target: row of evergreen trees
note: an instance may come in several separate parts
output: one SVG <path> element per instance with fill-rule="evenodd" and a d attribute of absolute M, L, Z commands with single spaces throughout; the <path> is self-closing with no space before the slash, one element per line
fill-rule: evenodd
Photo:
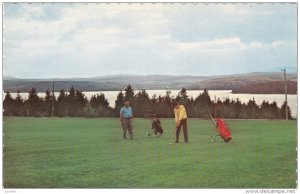
<path fill-rule="evenodd" d="M 144 90 L 135 93 L 130 84 L 124 90 L 118 93 L 114 108 L 110 107 L 108 102 L 103 93 L 92 96 L 89 101 L 81 91 L 76 90 L 72 86 L 68 92 L 61 90 L 57 98 L 47 89 L 44 99 L 39 97 L 35 88 L 32 88 L 27 99 L 22 99 L 19 93 L 15 99 L 11 97 L 11 93 L 7 92 L 3 103 L 4 111 L 4 115 L 9 116 L 33 116 L 37 117 L 44 116 L 57 116 L 62 117 L 69 116 L 73 117 L 77 116 L 84 117 L 118 117 L 120 108 L 122 107 L 125 99 L 129 100 L 134 111 L 134 117 L 144 117 L 149 113 L 158 115 L 165 118 L 174 117 L 172 102 L 177 101 L 185 105 L 189 118 L 209 118 L 209 111 L 214 116 L 226 118 L 246 118 L 257 119 L 261 118 L 270 119 L 285 119 L 285 103 L 279 108 L 276 102 L 270 103 L 264 100 L 261 105 L 257 104 L 254 99 L 250 100 L 246 103 L 242 103 L 239 99 L 231 100 L 228 98 L 222 101 L 219 99 L 212 101 L 206 89 L 195 98 L 188 96 L 186 90 L 182 89 L 175 97 L 171 96 L 171 92 L 167 90 L 165 96 L 155 96 L 149 97 L 148 93 Z M 289 118 L 292 118 L 289 106 L 288 111 Z"/>

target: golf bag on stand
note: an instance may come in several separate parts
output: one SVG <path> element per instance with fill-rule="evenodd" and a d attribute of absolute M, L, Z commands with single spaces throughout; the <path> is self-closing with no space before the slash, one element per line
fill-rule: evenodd
<path fill-rule="evenodd" d="M 153 135 L 157 137 L 158 137 L 163 134 L 163 130 L 160 119 L 158 117 L 156 114 L 148 114 L 145 116 L 149 119 L 151 119 L 151 131 L 149 131 L 147 132 L 147 136 L 149 136 Z"/>
<path fill-rule="evenodd" d="M 224 120 L 220 118 L 217 118 L 215 122 L 215 119 L 211 116 L 210 112 L 209 114 L 217 130 L 218 134 L 213 135 L 212 134 L 210 139 L 212 143 L 215 143 L 216 141 L 216 137 L 219 136 L 224 140 L 224 142 L 228 143 L 232 139 L 231 134 L 231 133 Z"/>

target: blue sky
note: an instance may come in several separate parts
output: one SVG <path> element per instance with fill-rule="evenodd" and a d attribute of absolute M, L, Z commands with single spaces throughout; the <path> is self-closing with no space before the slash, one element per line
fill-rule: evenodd
<path fill-rule="evenodd" d="M 4 45 L 3 50 L 5 56 L 3 66 L 4 76 L 12 76 L 22 78 L 87 77 L 116 74 L 139 74 L 146 75 L 150 74 L 187 75 L 215 75 L 257 72 L 280 72 L 281 67 L 286 67 L 288 72 L 297 72 L 297 3 L 264 3 L 232 4 L 228 3 L 190 4 L 150 4 L 128 4 L 56 3 L 31 3 L 4 3 L 3 30 Z"/>

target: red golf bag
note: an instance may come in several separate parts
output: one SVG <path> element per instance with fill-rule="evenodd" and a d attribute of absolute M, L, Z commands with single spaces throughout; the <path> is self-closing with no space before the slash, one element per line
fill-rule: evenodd
<path fill-rule="evenodd" d="M 223 140 L 227 143 L 231 140 L 231 133 L 224 120 L 220 118 L 217 118 L 216 121 L 217 129 L 219 133 L 219 134 Z"/>
<path fill-rule="evenodd" d="M 211 135 L 211 142 L 215 143 L 216 141 L 216 137 L 219 136 L 224 140 L 224 142 L 228 143 L 232 138 L 231 137 L 231 133 L 224 120 L 220 118 L 218 118 L 215 120 L 210 113 L 209 111 L 209 115 L 219 134 L 220 135 Z"/>

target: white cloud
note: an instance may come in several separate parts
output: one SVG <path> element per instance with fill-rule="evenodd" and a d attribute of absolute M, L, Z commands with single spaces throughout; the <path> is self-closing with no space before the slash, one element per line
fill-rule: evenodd
<path fill-rule="evenodd" d="M 262 15 L 270 16 L 274 14 L 274 11 L 266 11 L 262 12 Z"/>
<path fill-rule="evenodd" d="M 295 42 L 291 42 L 279 40 L 272 42 L 271 45 L 273 47 L 280 47 L 278 48 L 283 47 L 291 47 L 295 48 L 297 47 L 297 43 Z"/>
<path fill-rule="evenodd" d="M 239 4 L 196 5 L 188 4 L 184 5 L 150 4 L 141 5 L 137 4 L 72 4 L 53 7 L 49 16 L 49 4 L 19 4 L 24 6 L 23 12 L 18 15 L 11 14 L 4 17 L 4 53 L 8 58 L 3 66 L 6 74 L 19 77 L 32 77 L 32 75 L 56 77 L 57 73 L 56 68 L 64 69 L 65 74 L 60 75 L 69 77 L 80 76 L 86 77 L 105 74 L 122 73 L 119 67 L 121 65 L 133 73 L 142 74 L 153 73 L 172 74 L 181 73 L 186 74 L 207 73 L 214 74 L 223 64 L 232 69 L 241 64 L 255 65 L 258 67 L 265 63 L 265 55 L 269 58 L 269 66 L 274 66 L 273 61 L 286 59 L 293 66 L 297 55 L 289 51 L 297 48 L 295 32 L 297 28 L 293 26 L 294 12 L 289 15 L 284 9 L 277 6 L 277 10 L 264 6 L 253 8 Z M 277 19 L 280 15 L 289 16 L 288 23 Z M 279 51 L 290 54 L 277 56 Z M 191 71 L 184 68 L 185 65 L 190 67 Z M 199 69 L 207 67 L 207 72 Z M 47 74 L 38 71 L 46 70 Z M 174 65 L 179 66 L 172 71 Z M 277 33 L 272 33 L 274 28 Z M 256 13 L 261 13 L 258 17 Z"/>
<path fill-rule="evenodd" d="M 258 41 L 251 42 L 247 47 L 250 48 L 267 48 L 271 49 L 278 48 L 296 48 L 296 42 L 280 40 L 275 40 L 277 41 L 274 41 L 270 43 L 265 43 Z"/>
<path fill-rule="evenodd" d="M 235 4 L 229 3 L 221 6 L 222 8 L 222 12 L 226 14 L 228 14 L 240 16 L 244 16 L 249 14 L 249 11 L 245 8 L 239 7 L 241 6 L 236 6 Z"/>
<path fill-rule="evenodd" d="M 177 46 L 180 50 L 192 50 L 196 49 L 211 50 L 217 50 L 222 49 L 220 50 L 227 49 L 241 49 L 245 48 L 245 46 L 238 37 L 234 37 L 232 38 L 228 38 L 220 39 L 209 41 L 201 42 L 183 43 L 178 43 Z"/>
<path fill-rule="evenodd" d="M 263 43 L 258 41 L 254 41 L 256 42 L 252 42 L 251 41 L 250 46 L 255 48 L 259 48 L 263 47 Z"/>

